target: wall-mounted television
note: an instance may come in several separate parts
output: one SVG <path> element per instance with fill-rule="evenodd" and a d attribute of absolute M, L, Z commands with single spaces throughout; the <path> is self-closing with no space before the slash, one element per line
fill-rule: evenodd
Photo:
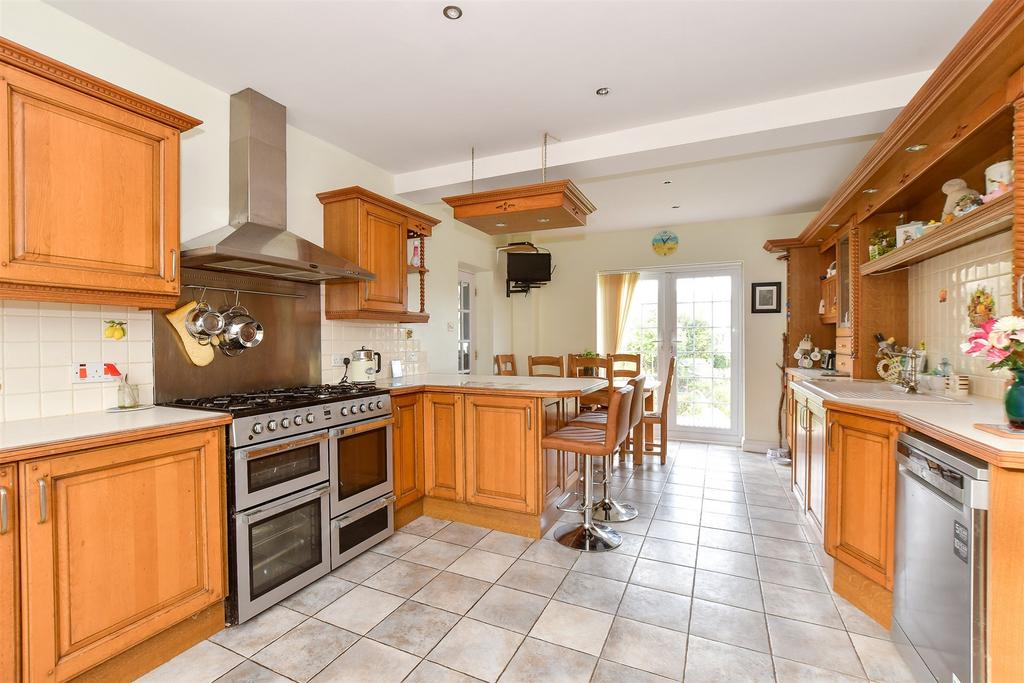
<path fill-rule="evenodd" d="M 551 254 L 542 252 L 534 253 L 519 252 L 521 253 L 510 252 L 507 256 L 507 279 L 513 282 L 524 283 L 545 283 L 551 281 Z"/>

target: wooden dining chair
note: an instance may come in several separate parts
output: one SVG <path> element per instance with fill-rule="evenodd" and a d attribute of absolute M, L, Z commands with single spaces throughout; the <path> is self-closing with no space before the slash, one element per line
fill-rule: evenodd
<path fill-rule="evenodd" d="M 493 357 L 497 375 L 513 376 L 517 375 L 516 360 L 514 354 L 498 354 Z"/>
<path fill-rule="evenodd" d="M 641 358 L 640 354 L 623 353 L 610 354 L 613 366 L 614 377 L 638 377 L 641 373 Z"/>
<path fill-rule="evenodd" d="M 611 392 L 614 375 L 610 356 L 604 356 L 590 357 L 577 354 L 570 354 L 568 360 L 570 371 L 569 375 L 573 377 L 599 377 L 607 380 L 607 386 L 590 393 L 583 395 L 580 399 L 581 405 L 593 409 L 607 406 Z"/>
<path fill-rule="evenodd" d="M 665 464 L 667 455 L 668 435 L 669 400 L 674 389 L 676 358 L 671 356 L 669 363 L 668 370 L 662 389 L 662 398 L 660 410 L 645 412 L 642 421 L 644 425 L 658 425 L 660 428 L 657 441 L 652 440 L 647 446 L 646 452 L 650 452 L 660 455 L 661 464 Z"/>
<path fill-rule="evenodd" d="M 528 356 L 528 372 L 529 376 L 540 376 L 563 377 L 565 376 L 564 360 L 562 356 L 531 356 Z M 550 370 L 543 372 L 538 372 L 536 368 L 547 368 Z"/>

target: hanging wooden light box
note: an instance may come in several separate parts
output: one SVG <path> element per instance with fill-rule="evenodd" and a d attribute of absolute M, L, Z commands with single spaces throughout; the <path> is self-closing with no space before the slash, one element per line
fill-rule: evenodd
<path fill-rule="evenodd" d="M 571 180 L 559 180 L 535 184 L 442 198 L 454 211 L 454 218 L 489 235 L 499 235 L 571 227 L 585 226 L 588 215 L 597 209 Z"/>

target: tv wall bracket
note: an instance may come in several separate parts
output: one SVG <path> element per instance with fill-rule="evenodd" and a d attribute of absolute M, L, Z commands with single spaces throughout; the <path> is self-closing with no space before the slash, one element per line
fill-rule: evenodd
<path fill-rule="evenodd" d="M 546 282 L 542 283 L 534 282 L 520 282 L 511 280 L 506 277 L 506 298 L 510 298 L 513 293 L 528 295 L 532 289 L 536 289 L 542 287 Z M 499 254 L 503 252 L 522 253 L 538 253 L 542 251 L 549 252 L 547 248 L 539 247 L 528 241 L 526 242 L 514 242 L 496 248 Z"/>

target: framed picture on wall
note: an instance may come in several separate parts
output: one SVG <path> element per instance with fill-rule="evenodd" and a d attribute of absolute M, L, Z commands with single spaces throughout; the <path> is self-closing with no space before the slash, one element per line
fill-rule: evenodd
<path fill-rule="evenodd" d="M 769 283 L 752 283 L 751 288 L 751 313 L 777 313 L 781 312 L 781 282 L 771 282 Z"/>

